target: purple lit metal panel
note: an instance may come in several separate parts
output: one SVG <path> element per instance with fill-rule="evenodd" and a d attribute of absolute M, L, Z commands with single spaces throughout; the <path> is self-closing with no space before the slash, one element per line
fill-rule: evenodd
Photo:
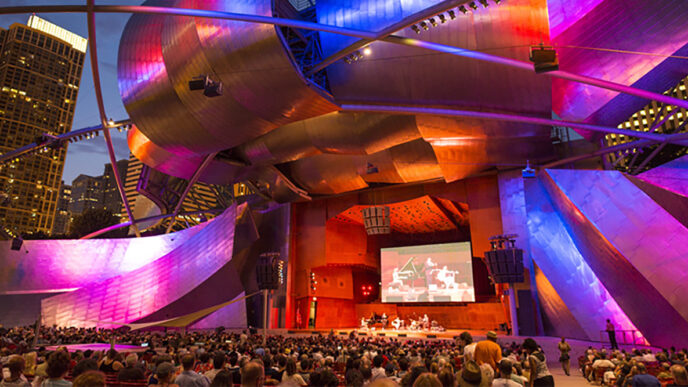
<path fill-rule="evenodd" d="M 16 291 L 25 292 L 39 292 L 80 287 L 89 283 L 103 280 L 135 270 L 156 260 L 183 244 L 203 229 L 207 225 L 203 223 L 173 234 L 138 238 L 75 240 L 25 240 L 21 251 L 10 250 L 10 241 L 0 241 L 0 293 Z"/>
<path fill-rule="evenodd" d="M 198 329 L 214 329 L 221 326 L 227 328 L 245 328 L 247 324 L 246 302 L 245 300 L 241 300 L 227 306 L 218 310 L 189 326 L 189 330 Z M 241 292 L 235 299 L 245 296 L 245 292 Z"/>
<path fill-rule="evenodd" d="M 600 3 L 577 22 L 553 39 L 553 43 L 558 46 L 583 46 L 638 51 L 664 55 L 671 55 L 688 43 L 688 31 L 684 22 L 688 14 L 688 2 L 681 0 L 654 1 L 650 0 L 631 0 L 623 1 L 607 0 Z M 663 62 L 665 58 L 654 56 L 634 55 L 567 48 L 558 48 L 558 52 L 561 70 L 627 85 L 632 85 L 657 66 Z M 615 92 L 561 79 L 552 79 L 552 98 L 553 110 L 563 118 L 571 120 L 584 120 L 619 94 Z"/>
<path fill-rule="evenodd" d="M 575 332 L 578 326 L 583 329 L 589 340 L 597 340 L 607 318 L 611 319 L 618 329 L 635 330 L 636 328 L 605 287 L 583 257 L 568 232 L 557 211 L 553 206 L 550 198 L 539 178 L 524 179 L 530 251 L 533 259 L 542 271 L 576 320 L 568 329 Z M 539 288 L 544 297 L 548 296 L 547 289 Z M 557 314 L 566 314 L 566 311 L 558 311 Z"/>
<path fill-rule="evenodd" d="M 76 291 L 42 300 L 42 316 L 44 324 L 49 325 L 56 324 L 60 326 L 111 326 L 138 320 L 170 304 L 179 299 L 201 284 L 228 263 L 232 258 L 237 207 L 233 205 L 221 215 L 208 222 L 208 225 L 185 243 L 163 257 L 132 272 L 88 285 Z"/>
<path fill-rule="evenodd" d="M 688 307 L 684 301 L 688 288 L 688 268 L 684 262 L 688 252 L 688 230 L 618 171 L 568 170 L 547 170 L 541 177 L 554 205 L 586 261 L 628 316 L 652 344 L 666 346 L 675 341 L 688 341 Z"/>
<path fill-rule="evenodd" d="M 635 177 L 646 182 L 663 188 L 688 198 L 688 156 L 684 156 L 682 157 L 642 173 Z"/>
<path fill-rule="evenodd" d="M 554 39 L 563 32 L 576 23 L 599 4 L 606 0 L 547 0 L 548 13 L 549 17 L 550 33 L 552 39 Z"/>
<path fill-rule="evenodd" d="M 375 103 L 455 106 L 508 111 L 544 116 L 551 115 L 551 85 L 549 77 L 521 69 L 469 58 L 431 52 L 421 47 L 413 47 L 375 41 L 370 46 L 372 54 L 350 65 L 340 61 L 327 68 L 332 93 L 340 102 L 354 101 Z M 457 19 L 430 28 L 419 35 L 408 28 L 400 31 L 395 35 L 477 51 L 489 50 L 490 54 L 528 62 L 528 46 L 535 41 L 548 40 L 546 2 L 542 0 L 511 0 L 464 15 L 457 11 Z M 342 26 L 375 24 L 378 18 L 387 18 L 381 5 L 395 3 L 370 0 L 344 4 L 336 1 L 317 2 L 319 8 L 329 6 L 333 15 L 319 14 L 320 21 Z M 327 39 L 321 34 L 322 45 L 327 46 Z"/>

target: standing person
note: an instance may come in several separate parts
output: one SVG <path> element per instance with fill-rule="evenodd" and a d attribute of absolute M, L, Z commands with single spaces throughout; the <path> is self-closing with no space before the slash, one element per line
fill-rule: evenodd
<path fill-rule="evenodd" d="M 606 330 L 608 334 L 611 346 L 611 349 L 618 349 L 618 345 L 616 339 L 615 332 L 615 328 L 614 324 L 609 320 L 611 319 L 607 319 L 606 322 Z"/>
<path fill-rule="evenodd" d="M 181 387 L 208 387 L 210 384 L 208 378 L 193 371 L 193 369 L 195 362 L 195 358 L 193 354 L 187 354 L 183 356 L 181 361 L 183 369 L 182 373 L 176 377 L 175 382 L 177 384 Z"/>
<path fill-rule="evenodd" d="M 571 350 L 570 344 L 566 342 L 564 337 L 561 337 L 561 341 L 558 344 L 558 348 L 560 352 L 560 356 L 559 360 L 566 375 L 570 377 L 570 357 L 569 353 Z"/>
<path fill-rule="evenodd" d="M 529 384 L 532 387 L 554 387 L 554 380 L 546 365 L 546 359 L 543 353 L 539 349 L 539 347 L 533 338 L 527 338 L 522 345 L 528 356 L 528 362 L 530 371 Z"/>
<path fill-rule="evenodd" d="M 474 360 L 479 366 L 483 364 L 489 364 L 493 370 L 497 370 L 497 363 L 502 359 L 502 350 L 497 341 L 497 334 L 493 331 L 489 331 L 487 334 L 487 339 L 477 343 L 474 353 Z"/>

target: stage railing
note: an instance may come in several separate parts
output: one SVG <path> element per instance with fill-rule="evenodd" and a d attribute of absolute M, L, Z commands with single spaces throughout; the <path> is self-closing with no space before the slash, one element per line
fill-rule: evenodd
<path fill-rule="evenodd" d="M 615 330 L 615 336 L 617 340 L 617 344 L 622 345 L 647 345 L 644 339 L 638 330 Z M 607 330 L 600 330 L 600 342 L 610 344 L 608 332 Z M 623 340 L 619 340 L 620 337 Z"/>

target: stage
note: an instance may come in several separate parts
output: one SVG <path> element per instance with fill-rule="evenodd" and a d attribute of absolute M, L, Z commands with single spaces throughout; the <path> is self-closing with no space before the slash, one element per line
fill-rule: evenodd
<path fill-rule="evenodd" d="M 479 337 L 485 337 L 486 331 L 482 330 L 450 329 L 441 332 L 418 330 L 406 330 L 402 329 L 398 330 L 390 329 L 363 329 L 356 327 L 357 328 L 320 329 L 302 329 L 280 330 L 269 330 L 269 334 L 306 335 L 327 335 L 331 332 L 339 336 L 349 335 L 353 330 L 357 337 L 378 337 L 416 339 L 448 339 L 452 340 L 457 337 L 463 332 L 468 331 L 474 338 Z M 506 332 L 496 331 L 499 336 L 503 336 Z"/>

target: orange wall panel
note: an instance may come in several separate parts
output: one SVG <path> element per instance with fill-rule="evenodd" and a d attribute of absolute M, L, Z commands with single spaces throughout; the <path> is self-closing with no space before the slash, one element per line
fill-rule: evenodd
<path fill-rule="evenodd" d="M 329 220 L 326 224 L 325 248 L 327 264 L 367 265 L 374 267 L 379 267 L 378 260 L 373 256 L 367 253 L 368 237 L 364 227 L 360 225 L 336 220 Z"/>
<path fill-rule="evenodd" d="M 319 298 L 323 297 L 330 298 L 353 299 L 353 280 L 351 268 L 345 267 L 320 267 L 312 269 L 317 281 L 316 290 L 313 295 Z"/>
<path fill-rule="evenodd" d="M 358 326 L 355 319 L 355 305 L 353 300 L 334 299 L 326 298 L 317 298 L 316 327 L 320 329 L 327 328 L 350 328 Z"/>

